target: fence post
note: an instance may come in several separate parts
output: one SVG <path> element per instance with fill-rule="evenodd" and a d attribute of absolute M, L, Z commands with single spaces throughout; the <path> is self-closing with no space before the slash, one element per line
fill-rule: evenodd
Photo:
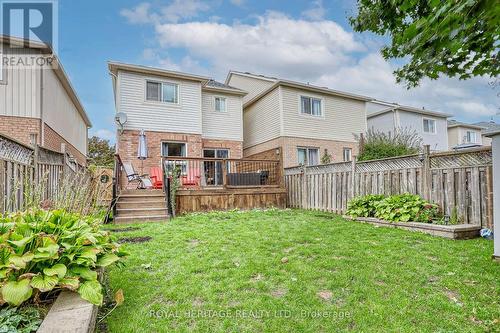
<path fill-rule="evenodd" d="M 302 196 L 301 208 L 303 209 L 307 209 L 308 207 L 308 192 L 309 194 L 307 183 L 307 168 L 306 166 L 302 166 L 302 172 L 301 176 L 302 178 L 302 182 L 301 187 L 302 193 L 301 198 Z"/>
<path fill-rule="evenodd" d="M 35 184 L 39 184 L 40 179 L 39 172 L 38 163 L 39 165 L 39 147 L 37 143 L 37 134 L 32 134 L 33 157 L 33 173 Z"/>
<path fill-rule="evenodd" d="M 353 156 L 351 163 L 351 171 L 352 175 L 351 178 L 351 184 L 352 192 L 351 190 L 352 195 L 351 198 L 357 197 L 355 196 L 357 195 L 356 188 L 356 162 L 357 156 Z"/>
<path fill-rule="evenodd" d="M 494 249 L 493 258 L 500 261 L 500 131 L 487 135 L 492 138 L 493 174 L 493 217 L 494 215 L 493 227 L 495 235 L 494 236 Z"/>
<path fill-rule="evenodd" d="M 422 195 L 424 199 L 430 201 L 431 198 L 432 178 L 430 162 L 430 146 L 428 145 L 424 145 L 423 149 L 423 153 L 422 178 Z"/>

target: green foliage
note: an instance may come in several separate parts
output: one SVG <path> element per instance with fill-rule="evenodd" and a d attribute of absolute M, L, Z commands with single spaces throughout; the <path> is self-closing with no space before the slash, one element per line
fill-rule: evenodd
<path fill-rule="evenodd" d="M 180 181 L 181 169 L 179 165 L 176 165 L 173 169 L 171 174 L 170 187 L 170 203 L 172 211 L 173 216 L 175 217 L 176 207 L 176 198 L 177 192 L 180 187 L 181 183 Z"/>
<path fill-rule="evenodd" d="M 349 201 L 347 209 L 346 214 L 353 217 L 374 217 L 376 212 L 376 203 L 377 203 L 386 197 L 383 195 L 365 195 L 367 196 L 362 196 L 354 198 L 350 201 Z"/>
<path fill-rule="evenodd" d="M 376 210 L 375 217 L 388 221 L 395 222 L 406 222 L 410 221 L 431 223 L 434 218 L 438 218 L 438 209 L 437 205 L 429 203 L 417 195 L 405 194 L 397 195 L 390 196 L 380 201 L 375 204 Z"/>
<path fill-rule="evenodd" d="M 66 289 L 76 291 L 85 299 L 95 304 L 100 305 L 102 301 L 102 293 L 95 269 L 108 266 L 114 263 L 120 263 L 120 257 L 127 255 L 111 238 L 108 232 L 100 230 L 99 220 L 60 210 L 49 211 L 39 210 L 32 210 L 21 213 L 16 213 L 0 219 L 0 274 L 1 302 L 15 306 L 19 305 L 41 292 L 46 292 L 56 289 Z"/>
<path fill-rule="evenodd" d="M 368 130 L 366 135 L 363 140 L 363 146 L 357 161 L 364 161 L 378 159 L 417 154 L 422 143 L 422 140 L 414 130 L 404 128 L 406 129 L 399 129 L 394 133 L 386 133 L 372 129 Z M 356 137 L 358 141 L 361 138 Z"/>
<path fill-rule="evenodd" d="M 349 19 L 354 30 L 358 32 L 369 31 L 379 35 L 390 37 L 391 44 L 382 48 L 382 54 L 385 59 L 397 58 L 408 58 L 409 62 L 394 72 L 398 82 L 404 82 L 408 88 L 417 86 L 423 77 L 428 77 L 435 80 L 442 74 L 452 77 L 457 76 L 461 79 L 467 79 L 471 77 L 487 75 L 495 78 L 500 72 L 498 49 L 500 30 L 500 7 L 497 0 L 448 0 L 444 1 L 436 0 L 421 1 L 409 0 L 388 1 L 376 0 L 358 0 L 358 15 Z"/>
<path fill-rule="evenodd" d="M 90 164 L 97 166 L 107 167 L 112 168 L 114 164 L 114 159 L 115 149 L 114 145 L 110 145 L 109 140 L 102 139 L 96 136 L 94 136 L 89 139 L 88 144 L 88 156 L 90 160 Z"/>
<path fill-rule="evenodd" d="M 332 156 L 333 155 L 329 154 L 328 149 L 327 150 L 325 147 L 324 152 L 321 158 L 321 163 L 323 164 L 327 164 L 331 163 Z"/>
<path fill-rule="evenodd" d="M 4 308 L 0 310 L 0 332 L 5 333 L 28 333 L 33 332 L 37 330 L 42 321 L 40 317 L 40 314 L 36 308 L 30 307 L 25 308 Z"/>

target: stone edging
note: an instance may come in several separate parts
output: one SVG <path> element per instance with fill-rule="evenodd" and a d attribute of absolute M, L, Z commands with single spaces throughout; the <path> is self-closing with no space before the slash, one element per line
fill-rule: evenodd
<path fill-rule="evenodd" d="M 478 237 L 482 226 L 469 224 L 451 225 L 440 225 L 416 222 L 390 222 L 373 218 L 367 218 L 361 217 L 355 218 L 348 216 L 344 216 L 344 218 L 354 221 L 368 223 L 381 226 L 398 228 L 412 231 L 416 231 L 425 233 L 440 237 L 452 239 L 469 239 Z"/>
<path fill-rule="evenodd" d="M 89 333 L 94 332 L 97 317 L 98 307 L 81 298 L 78 293 L 69 291 L 62 291 L 50 309 L 50 310 L 37 331 L 37 333 Z"/>

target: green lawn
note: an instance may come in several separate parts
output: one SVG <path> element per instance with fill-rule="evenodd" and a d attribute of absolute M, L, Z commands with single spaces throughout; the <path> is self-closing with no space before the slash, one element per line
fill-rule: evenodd
<path fill-rule="evenodd" d="M 272 211 L 263 211 L 198 214 L 178 218 L 165 224 L 149 224 L 135 225 L 139 230 L 115 233 L 119 237 L 153 237 L 149 242 L 124 245 L 131 254 L 124 268 L 111 268 L 108 275 L 109 288 L 114 291 L 122 287 L 126 302 L 106 319 L 109 332 L 335 332 L 339 331 L 372 332 L 480 332 L 500 330 L 500 265 L 492 261 L 493 242 L 480 239 L 461 241 L 453 241 L 422 234 L 347 221 L 333 214 L 298 210 Z M 132 227 L 128 224 L 114 229 Z"/>

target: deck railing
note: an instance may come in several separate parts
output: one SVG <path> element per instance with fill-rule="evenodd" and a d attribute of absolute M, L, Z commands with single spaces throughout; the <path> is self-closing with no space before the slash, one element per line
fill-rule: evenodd
<path fill-rule="evenodd" d="M 203 158 L 174 157 L 163 157 L 161 161 L 166 179 L 172 177 L 175 169 L 180 174 L 181 188 L 188 189 L 196 189 L 217 187 L 228 188 L 248 188 L 271 187 L 278 187 L 282 185 L 282 175 L 280 161 L 276 160 L 233 159 Z"/>

